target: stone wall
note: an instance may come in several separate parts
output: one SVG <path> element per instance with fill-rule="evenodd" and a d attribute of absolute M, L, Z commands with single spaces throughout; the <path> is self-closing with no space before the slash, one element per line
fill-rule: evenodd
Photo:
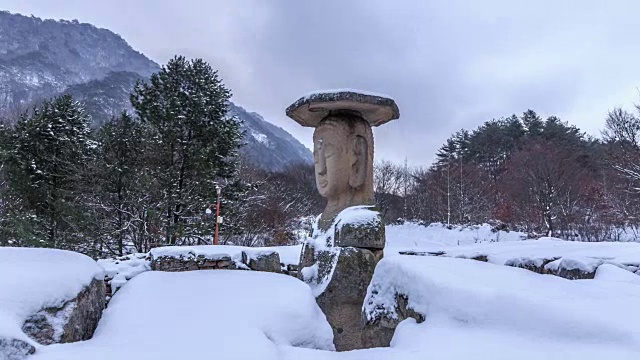
<path fill-rule="evenodd" d="M 168 271 L 173 272 L 203 270 L 248 270 L 268 272 L 281 273 L 293 276 L 297 276 L 297 266 L 290 264 L 286 265 L 281 263 L 279 254 L 276 252 L 262 252 L 258 254 L 253 254 L 242 250 L 240 259 L 234 259 L 228 255 L 221 255 L 219 254 L 210 256 L 202 255 L 195 256 L 188 254 L 165 256 L 151 257 L 151 269 L 155 271 Z"/>

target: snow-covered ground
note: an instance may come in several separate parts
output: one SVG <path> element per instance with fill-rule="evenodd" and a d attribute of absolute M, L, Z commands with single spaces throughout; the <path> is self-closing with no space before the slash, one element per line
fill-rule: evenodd
<path fill-rule="evenodd" d="M 449 247 L 474 244 L 517 241 L 526 239 L 526 234 L 521 232 L 513 231 L 495 231 L 491 225 L 487 224 L 468 226 L 452 226 L 448 229 L 446 224 L 434 223 L 427 226 L 420 225 L 416 223 L 406 223 L 402 225 L 391 225 L 386 227 L 387 246 L 385 248 L 385 254 L 389 254 L 394 252 L 414 249 L 424 251 L 438 251 L 445 247 Z"/>
<path fill-rule="evenodd" d="M 392 346 L 399 349 L 420 351 L 438 359 L 463 359 L 474 358 L 507 359 L 597 359 L 605 356 L 620 359 L 631 359 L 640 357 L 640 328 L 635 325 L 640 321 L 640 312 L 635 310 L 640 294 L 640 283 L 629 280 L 629 276 L 637 276 L 616 267 L 606 267 L 606 275 L 597 276 L 595 280 L 572 281 L 553 276 L 541 275 L 525 270 L 463 259 L 435 257 L 405 256 L 393 256 L 382 260 L 376 269 L 364 311 L 372 314 L 392 303 L 396 293 L 407 294 L 411 308 L 426 315 L 426 321 L 420 325 L 409 319 L 398 328 Z"/>
<path fill-rule="evenodd" d="M 331 351 L 331 330 L 306 284 L 287 275 L 244 271 L 147 272 L 150 254 L 138 254 L 117 260 L 100 261 L 108 276 L 131 279 L 112 299 L 93 338 L 85 342 L 39 347 L 33 360 L 76 359 L 151 359 L 158 360 L 182 358 L 269 359 L 437 359 L 442 360 L 499 359 L 640 359 L 640 312 L 636 311 L 640 292 L 640 277 L 629 270 L 640 261 L 640 243 L 578 243 L 553 239 L 523 240 L 524 234 L 515 232 L 494 232 L 489 225 L 449 229 L 440 225 L 423 226 L 407 224 L 386 227 L 387 241 L 385 257 L 377 267 L 365 310 L 370 313 L 389 307 L 396 292 L 408 294 L 410 307 L 426 315 L 426 321 L 418 325 L 412 318 L 402 322 L 396 331 L 391 347 L 338 353 Z M 0 249 L 0 290 L 0 305 L 0 334 L 20 334 L 21 316 L 49 301 L 59 301 L 88 283 L 100 270 L 93 261 L 80 255 L 52 250 L 22 249 Z M 547 259 L 558 257 L 586 262 L 597 261 L 599 266 L 593 280 L 569 280 L 502 265 L 516 258 Z M 212 256 L 220 253 L 235 259 L 244 251 L 254 252 L 277 251 L 285 264 L 297 264 L 301 246 L 250 249 L 232 246 L 153 249 L 153 256 L 186 254 Z M 419 252 L 445 252 L 445 256 L 416 256 L 399 254 L 408 250 Z M 488 262 L 456 258 L 486 255 Z"/>
<path fill-rule="evenodd" d="M 282 359 L 282 349 L 291 346 L 333 350 L 332 331 L 306 284 L 287 275 L 257 272 L 223 270 L 219 271 L 163 272 L 146 272 L 134 278 L 113 297 L 92 339 L 85 342 L 47 346 L 36 353 L 33 360 L 105 360 L 109 359 L 132 360 L 154 359 L 159 360 L 190 359 Z"/>
<path fill-rule="evenodd" d="M 37 249 L 0 247 L 0 338 L 21 340 L 37 347 L 39 346 L 22 332 L 22 326 L 27 317 L 46 307 L 59 307 L 76 297 L 80 291 L 90 284 L 93 279 L 103 279 L 103 270 L 92 259 L 84 255 L 68 251 L 49 249 Z M 60 333 L 63 329 L 53 329 Z"/>
<path fill-rule="evenodd" d="M 501 360 L 578 359 L 583 360 L 609 358 L 628 360 L 640 358 L 640 312 L 635 311 L 640 293 L 640 284 L 627 276 L 637 276 L 613 266 L 607 267 L 593 280 L 572 281 L 515 268 L 456 258 L 412 256 L 392 256 L 382 260 L 374 276 L 375 289 L 378 294 L 373 304 L 388 304 L 395 291 L 409 294 L 410 306 L 427 315 L 425 323 L 417 324 L 411 318 L 400 324 L 390 347 L 339 353 L 330 351 L 331 330 L 315 303 L 309 287 L 297 280 L 286 275 L 239 271 L 147 272 L 137 276 L 114 297 L 92 340 L 73 344 L 53 345 L 39 349 L 33 360 L 116 359 L 152 359 L 159 360 L 183 358 L 268 359 L 391 359 L 406 360 L 431 358 L 441 360 L 493 359 Z"/>

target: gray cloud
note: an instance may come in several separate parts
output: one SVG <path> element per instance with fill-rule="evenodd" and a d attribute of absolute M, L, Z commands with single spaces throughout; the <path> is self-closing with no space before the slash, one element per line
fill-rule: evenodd
<path fill-rule="evenodd" d="M 206 59 L 219 69 L 228 86 L 233 89 L 235 101 L 291 132 L 305 144 L 310 145 L 311 130 L 302 128 L 284 116 L 284 109 L 301 94 L 314 89 L 350 87 L 385 93 L 395 98 L 401 109 L 401 119 L 376 129 L 376 157 L 400 161 L 407 157 L 410 163 L 428 165 L 437 149 L 451 133 L 462 128 L 474 128 L 489 119 L 522 112 L 530 107 L 545 116 L 555 114 L 593 134 L 598 134 L 608 109 L 616 105 L 630 106 L 637 98 L 636 86 L 640 86 L 640 68 L 636 61 L 640 52 L 636 44 L 640 36 L 635 17 L 640 5 L 635 0 L 611 2 L 591 0 L 518 2 L 510 1 L 402 1 L 360 0 L 294 1 L 290 0 L 200 1 L 114 1 L 94 2 L 63 0 L 57 2 L 5 0 L 7 10 L 44 17 L 77 19 L 110 29 L 120 34 L 136 48 L 162 64 L 176 53 Z"/>

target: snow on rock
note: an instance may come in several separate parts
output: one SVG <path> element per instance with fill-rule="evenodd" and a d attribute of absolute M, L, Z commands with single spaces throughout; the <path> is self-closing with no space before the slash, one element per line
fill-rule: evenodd
<path fill-rule="evenodd" d="M 129 280 L 140 273 L 150 270 L 150 259 L 147 253 L 137 253 L 111 259 L 101 259 L 96 262 L 105 270 L 105 279 L 111 287 L 111 294 L 115 293 L 117 290 Z"/>
<path fill-rule="evenodd" d="M 339 231 L 345 225 L 350 225 L 354 226 L 372 223 L 376 223 L 380 221 L 380 213 L 375 208 L 371 206 L 366 205 L 364 206 L 355 206 L 349 207 L 343 210 L 336 216 L 335 222 L 335 226 Z"/>
<path fill-rule="evenodd" d="M 640 243 L 628 242 L 575 242 L 546 237 L 535 240 L 526 240 L 514 242 L 477 244 L 453 247 L 429 247 L 435 254 L 450 257 L 454 257 L 470 259 L 481 259 L 490 263 L 524 268 L 535 272 L 552 274 L 571 279 L 578 279 L 593 278 L 597 268 L 603 264 L 613 264 L 631 271 L 636 271 L 640 262 Z"/>
<path fill-rule="evenodd" d="M 176 273 L 162 272 L 147 272 L 135 277 L 114 296 L 92 340 L 79 343 L 50 346 L 38 351 L 33 360 L 77 360 L 200 359 L 280 359 L 281 349 L 292 346 L 326 350 L 333 350 L 332 330 L 317 305 L 309 287 L 288 275 L 242 271 L 193 271 Z"/>
<path fill-rule="evenodd" d="M 236 262 L 242 262 L 242 252 L 245 252 L 250 258 L 254 258 L 262 254 L 267 254 L 275 252 L 279 254 L 281 262 L 286 265 L 293 264 L 297 264 L 301 248 L 301 245 L 291 246 L 265 247 L 249 247 L 226 245 L 202 245 L 198 246 L 170 246 L 154 248 L 149 253 L 152 258 L 157 258 L 165 256 L 170 257 L 196 258 L 200 257 L 208 259 L 222 259 L 226 257 L 230 258 Z"/>
<path fill-rule="evenodd" d="M 69 303 L 96 280 L 102 281 L 104 276 L 102 268 L 92 259 L 84 255 L 68 251 L 49 249 L 0 247 L 0 338 L 7 342 L 18 340 L 34 346 L 37 344 L 23 332 L 23 326 L 28 319 L 38 315 L 42 309 L 61 308 L 60 312 L 54 314 L 46 313 L 41 316 L 47 323 L 54 339 L 62 337 L 63 327 L 77 304 Z M 0 352 L 0 358 L 4 355 Z"/>
<path fill-rule="evenodd" d="M 527 240 L 516 242 L 480 244 L 450 248 L 443 247 L 439 249 L 445 251 L 447 256 L 469 258 L 480 255 L 486 255 L 490 263 L 504 264 L 507 260 L 515 258 L 550 259 L 557 259 L 561 257 L 580 259 L 597 259 L 625 264 L 640 264 L 640 243 L 628 242 L 575 242 L 546 237 L 535 240 Z"/>
<path fill-rule="evenodd" d="M 380 97 L 394 100 L 391 96 L 380 93 L 369 91 L 355 89 L 349 88 L 337 88 L 335 89 L 328 89 L 311 91 L 306 93 L 302 95 L 301 99 L 308 100 L 319 96 L 326 95 L 345 93 L 355 93 L 370 96 Z"/>
<path fill-rule="evenodd" d="M 606 354 L 617 358 L 632 359 L 640 355 L 640 328 L 634 325 L 640 321 L 640 312 L 635 311 L 640 293 L 640 286 L 635 283 L 591 280 L 571 281 L 557 277 L 550 277 L 523 270 L 475 261 L 443 257 L 393 256 L 381 260 L 376 269 L 363 309 L 369 319 L 386 316 L 390 318 L 397 317 L 396 300 L 399 294 L 406 296 L 408 307 L 425 317 L 426 321 L 418 325 L 413 319 L 404 320 L 397 329 L 391 344 L 394 349 L 415 351 L 439 359 L 466 359 L 482 354 L 495 359 L 567 359 L 597 358 Z M 421 358 L 416 355 L 407 358 Z M 394 358 L 402 358 L 400 353 Z"/>
<path fill-rule="evenodd" d="M 111 286 L 111 294 L 113 294 L 132 278 L 139 274 L 153 269 L 167 271 L 185 271 L 205 269 L 241 269 L 261 271 L 283 272 L 295 275 L 302 245 L 290 246 L 260 247 L 250 247 L 219 245 L 203 245 L 201 246 L 171 246 L 155 248 L 148 253 L 139 253 L 111 259 L 104 259 L 98 260 L 98 264 L 105 270 L 107 283 Z M 279 261 L 274 257 L 274 253 L 279 256 Z"/>
<path fill-rule="evenodd" d="M 594 279 L 600 281 L 628 282 L 636 285 L 640 286 L 640 276 L 636 275 L 624 268 L 611 264 L 604 264 L 599 266 L 596 272 Z"/>

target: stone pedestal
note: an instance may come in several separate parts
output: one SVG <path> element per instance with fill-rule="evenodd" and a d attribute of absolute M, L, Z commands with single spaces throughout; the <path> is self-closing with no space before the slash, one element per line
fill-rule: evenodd
<path fill-rule="evenodd" d="M 362 306 L 377 263 L 382 258 L 385 241 L 384 227 L 379 212 L 370 207 L 351 207 L 341 212 L 332 226 L 326 231 L 315 229 L 312 239 L 305 244 L 302 252 L 299 277 L 311 286 L 319 306 L 323 311 L 334 332 L 334 344 L 338 352 L 365 348 L 370 342 L 363 338 L 365 324 L 362 317 Z"/>

